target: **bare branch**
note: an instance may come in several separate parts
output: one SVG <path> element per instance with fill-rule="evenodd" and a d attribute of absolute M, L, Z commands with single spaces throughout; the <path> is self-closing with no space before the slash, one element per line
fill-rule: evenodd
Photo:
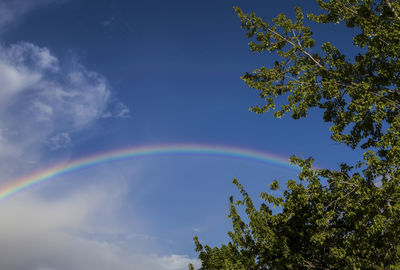
<path fill-rule="evenodd" d="M 331 270 L 331 268 L 322 267 L 314 264 L 306 260 L 304 260 L 305 266 L 309 268 L 316 269 L 327 270 Z"/>
<path fill-rule="evenodd" d="M 283 39 L 285 41 L 292 45 L 294 47 L 298 47 L 300 50 L 302 52 L 308 56 L 317 66 L 325 70 L 327 69 L 319 63 L 313 56 L 306 51 L 304 49 L 301 45 L 301 44 L 298 46 L 292 41 L 288 39 L 279 33 L 269 28 L 268 27 L 268 31 L 269 31 Z"/>

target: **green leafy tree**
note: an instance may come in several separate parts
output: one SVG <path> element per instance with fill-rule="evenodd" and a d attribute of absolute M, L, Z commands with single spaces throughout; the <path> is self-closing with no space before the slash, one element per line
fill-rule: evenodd
<path fill-rule="evenodd" d="M 253 52 L 275 52 L 281 59 L 267 67 L 261 67 L 241 77 L 249 86 L 259 91 L 261 98 L 266 102 L 263 106 L 250 108 L 256 113 L 264 113 L 272 109 L 274 116 L 279 118 L 289 112 L 295 120 L 306 116 L 310 109 L 315 107 L 323 111 L 323 120 L 331 124 L 332 139 L 353 148 L 363 148 L 363 157 L 354 165 L 342 164 L 338 170 L 312 169 L 313 158 L 304 160 L 293 156 L 290 160 L 302 168 L 297 180 L 288 180 L 286 189 L 281 196 L 273 196 L 266 192 L 261 193 L 262 204 L 258 208 L 237 180 L 233 181 L 243 196 L 240 200 L 230 199 L 230 214 L 233 230 L 228 233 L 231 239 L 228 243 L 219 247 L 203 246 L 196 237 L 194 238 L 202 269 L 400 269 L 400 58 L 400 0 L 317 0 L 322 14 L 307 14 L 306 19 L 300 7 L 296 7 L 294 21 L 281 13 L 269 24 L 253 13 L 247 14 L 234 7 L 248 36 L 252 41 L 248 44 Z M 322 24 L 334 23 L 358 30 L 352 41 L 359 53 L 351 58 L 327 41 L 317 51 L 311 29 L 303 23 L 307 20 Z M 273 191 L 280 187 L 275 180 L 270 186 Z M 277 98 L 288 101 L 277 107 Z M 274 213 L 271 207 L 280 207 L 281 211 Z M 240 217 L 240 213 L 245 213 L 245 218 Z"/>

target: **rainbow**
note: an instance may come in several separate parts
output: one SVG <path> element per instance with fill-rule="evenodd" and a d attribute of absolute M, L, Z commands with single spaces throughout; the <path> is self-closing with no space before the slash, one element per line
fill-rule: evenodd
<path fill-rule="evenodd" d="M 89 167 L 108 162 L 131 158 L 137 158 L 149 156 L 168 155 L 194 155 L 217 156 L 244 159 L 276 165 L 286 168 L 293 169 L 299 169 L 298 167 L 289 163 L 288 158 L 281 157 L 274 154 L 243 148 L 227 146 L 213 145 L 187 144 L 175 144 L 173 145 L 143 146 L 118 149 L 86 156 L 64 163 L 58 164 L 49 168 L 42 169 L 20 178 L 8 181 L 6 185 L 0 187 L 0 201 L 20 191 L 28 189 L 28 188 L 61 175 L 84 168 Z"/>

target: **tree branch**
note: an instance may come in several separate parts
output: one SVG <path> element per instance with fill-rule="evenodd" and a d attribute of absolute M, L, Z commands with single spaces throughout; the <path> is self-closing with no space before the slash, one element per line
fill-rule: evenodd
<path fill-rule="evenodd" d="M 319 63 L 313 56 L 306 51 L 304 49 L 301 45 L 301 44 L 298 46 L 292 41 L 288 39 L 279 33 L 269 28 L 267 30 L 278 36 L 290 44 L 294 47 L 298 47 L 300 51 L 307 55 L 317 66 L 325 70 L 327 69 Z M 294 37 L 297 39 L 297 36 Z"/>
<path fill-rule="evenodd" d="M 304 260 L 304 262 L 306 265 L 304 266 L 314 269 L 329 270 L 331 270 L 331 268 L 322 267 L 314 264 L 306 260 Z"/>

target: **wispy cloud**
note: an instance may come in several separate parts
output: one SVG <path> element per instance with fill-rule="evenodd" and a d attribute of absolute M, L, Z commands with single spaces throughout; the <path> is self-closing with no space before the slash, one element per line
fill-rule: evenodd
<path fill-rule="evenodd" d="M 104 27 L 110 26 L 114 23 L 115 19 L 115 17 L 111 17 L 111 18 L 105 20 L 100 23 L 104 26 L 106 26 Z"/>
<path fill-rule="evenodd" d="M 114 102 L 109 108 L 102 116 L 102 118 L 129 118 L 130 116 L 130 111 L 128 107 L 124 104 L 121 102 Z"/>
<path fill-rule="evenodd" d="M 48 139 L 48 142 L 52 150 L 57 150 L 63 148 L 65 148 L 71 145 L 71 139 L 69 134 L 65 132 L 62 132 Z"/>
<path fill-rule="evenodd" d="M 29 0 L 2 0 L 0 3 L 0 31 L 4 30 L 5 26 L 10 26 L 10 24 L 19 19 L 24 15 L 29 12 L 37 8 L 47 4 L 54 3 L 60 3 L 65 2 L 60 0 L 37 0 L 33 1 Z"/>

